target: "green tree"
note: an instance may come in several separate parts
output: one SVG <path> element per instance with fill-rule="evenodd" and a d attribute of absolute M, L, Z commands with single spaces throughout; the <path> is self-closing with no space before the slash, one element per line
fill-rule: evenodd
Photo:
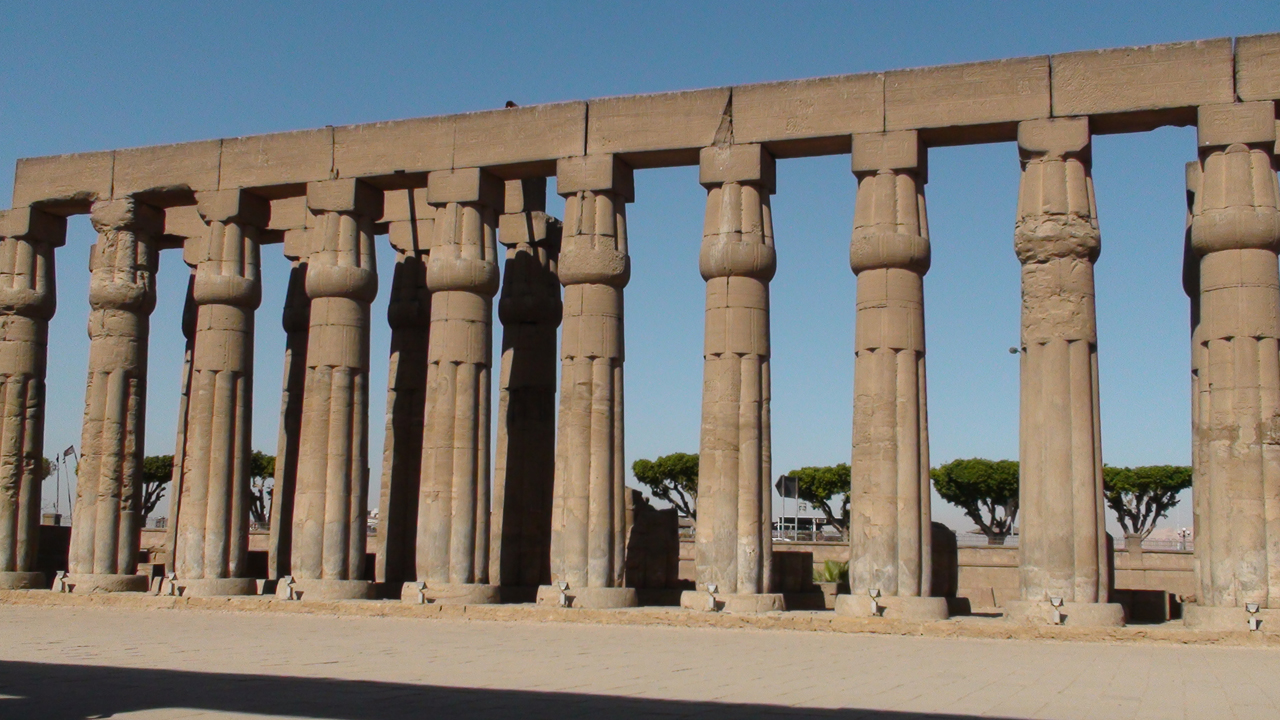
<path fill-rule="evenodd" d="M 1018 511 L 1019 491 L 1019 463 L 1011 460 L 994 461 L 978 458 L 956 460 L 931 470 L 930 475 L 935 488 L 944 500 L 962 509 L 988 539 L 989 544 L 1002 545 L 1012 532 Z"/>
<path fill-rule="evenodd" d="M 842 463 L 834 466 L 804 467 L 786 474 L 797 479 L 799 498 L 822 510 L 829 523 L 839 529 L 842 533 L 848 530 L 850 513 L 849 496 L 851 481 L 850 465 Z M 831 501 L 838 495 L 842 497 L 838 517 Z"/>
<path fill-rule="evenodd" d="M 1184 466 L 1172 466 L 1165 465 L 1129 468 L 1104 467 L 1104 493 L 1107 504 L 1115 513 L 1127 537 L 1144 539 L 1150 535 L 1159 519 L 1167 517 L 1168 510 L 1179 504 L 1178 493 L 1190 487 L 1192 483 L 1191 468 Z"/>
<path fill-rule="evenodd" d="M 144 524 L 149 516 L 163 498 L 168 485 L 172 479 L 173 469 L 173 455 L 161 455 L 159 456 L 148 456 L 144 458 L 142 466 L 142 485 L 143 493 L 141 513 Z"/>
<path fill-rule="evenodd" d="M 250 460 L 250 466 L 251 518 L 254 523 L 266 524 L 269 520 L 273 492 L 275 468 L 275 456 L 265 454 L 260 451 L 253 451 Z"/>
<path fill-rule="evenodd" d="M 698 454 L 682 453 L 672 453 L 653 460 L 641 459 L 634 462 L 632 468 L 635 478 L 649 489 L 653 496 L 662 499 L 677 509 L 678 513 L 683 516 L 696 519 L 696 501 L 698 481 L 699 458 Z"/>

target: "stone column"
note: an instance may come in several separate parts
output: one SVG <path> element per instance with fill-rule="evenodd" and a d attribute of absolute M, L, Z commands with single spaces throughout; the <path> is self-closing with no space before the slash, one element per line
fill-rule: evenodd
<path fill-rule="evenodd" d="M 289 233 L 305 239 L 306 230 L 295 230 L 286 234 L 285 253 L 292 263 L 288 280 L 282 317 L 282 325 L 286 336 L 279 429 L 270 521 L 268 576 L 274 580 L 291 574 L 294 506 L 298 468 L 299 445 L 301 438 L 303 398 L 307 372 L 307 351 L 310 322 L 310 301 L 307 297 L 305 283 L 308 264 L 302 256 L 306 254 L 305 242 L 290 242 Z M 302 248 L 293 248 L 298 243 Z"/>
<path fill-rule="evenodd" d="M 945 599 L 931 597 L 931 511 L 927 422 L 923 278 L 930 266 L 930 247 L 924 195 L 927 178 L 926 151 L 915 130 L 853 136 L 852 169 L 859 181 L 849 262 L 857 278 L 853 439 L 851 468 L 850 595 L 837 598 L 837 612 L 850 615 L 937 619 L 948 617 Z"/>
<path fill-rule="evenodd" d="M 1199 260 L 1199 333 L 1201 385 L 1198 429 L 1200 474 L 1196 545 L 1202 589 L 1196 604 L 1185 608 L 1188 625 L 1245 628 L 1247 619 L 1246 605 L 1254 603 L 1275 622 L 1280 603 L 1280 299 L 1277 254 L 1280 247 L 1280 197 L 1275 164 L 1275 110 L 1272 101 L 1201 107 L 1197 118 L 1201 185 L 1195 196 L 1190 245 Z"/>
<path fill-rule="evenodd" d="M 504 213 L 499 219 L 499 241 L 507 248 L 498 313 L 503 329 L 498 408 L 490 570 L 492 583 L 505 587 L 504 598 L 532 601 L 539 586 L 550 584 L 550 544 L 555 463 L 556 369 L 556 333 L 562 317 L 561 289 L 556 273 L 562 230 L 560 222 L 546 214 L 546 178 L 507 181 Z"/>
<path fill-rule="evenodd" d="M 426 201 L 426 190 L 422 188 L 389 191 L 385 193 L 384 221 L 388 223 L 390 242 L 396 253 L 387 317 L 391 329 L 386 421 L 381 484 L 376 580 L 394 587 L 416 578 L 416 534 L 422 451 L 430 302 L 426 279 L 426 258 L 434 224 L 434 210 Z"/>
<path fill-rule="evenodd" d="M 184 341 L 183 363 L 180 377 L 179 402 L 173 464 L 168 492 L 169 498 L 168 520 L 165 531 L 165 546 L 168 550 L 166 573 L 176 572 L 176 560 L 174 553 L 177 543 L 179 519 L 181 515 L 182 492 L 184 475 L 183 471 L 187 447 L 186 438 L 189 418 L 188 409 L 190 401 L 192 366 L 196 329 L 197 306 L 194 299 L 195 268 L 191 267 L 189 274 L 181 322 Z"/>
<path fill-rule="evenodd" d="M 294 494 L 291 571 L 303 599 L 365 598 L 372 587 L 363 578 L 367 539 L 368 436 L 370 304 L 377 293 L 373 223 L 382 213 L 383 192 L 354 179 L 308 183 L 306 203 L 316 222 L 308 232 L 306 291 L 311 303 L 296 487 Z"/>
<path fill-rule="evenodd" d="M 116 591 L 146 591 L 149 578 L 135 574 L 141 529 L 141 470 L 143 455 L 149 316 L 156 302 L 154 275 L 158 266 L 157 242 L 164 231 L 163 211 L 129 198 L 94 203 L 91 218 L 99 237 L 90 255 L 89 367 L 75 507 L 70 544 L 68 583 L 75 592 Z"/>
<path fill-rule="evenodd" d="M 1204 439 L 1200 431 L 1202 412 L 1210 408 L 1206 398 L 1209 390 L 1205 365 L 1206 355 L 1200 320 L 1200 259 L 1193 249 L 1191 232 L 1197 196 L 1201 186 L 1201 170 L 1198 162 L 1188 162 L 1186 167 L 1187 206 L 1186 229 L 1184 238 L 1183 287 L 1189 299 L 1190 320 L 1191 412 L 1192 444 L 1191 451 L 1192 483 L 1193 537 L 1198 545 L 1202 539 L 1207 543 L 1207 529 L 1205 538 L 1201 537 L 1201 520 L 1207 516 L 1205 508 L 1208 495 L 1202 463 Z M 1197 583 L 1197 597 L 1211 595 L 1209 558 L 1197 553 L 1193 562 Z"/>
<path fill-rule="evenodd" d="M 248 556 L 254 315 L 261 299 L 259 234 L 270 220 L 270 202 L 240 189 L 197 193 L 197 208 L 209 229 L 203 241 L 189 241 L 183 251 L 195 271 L 191 296 L 196 312 L 182 467 L 180 512 L 170 519 L 177 524 L 174 561 L 177 584 L 187 596 L 252 594 L 257 590 L 254 578 L 246 577 Z"/>
<path fill-rule="evenodd" d="M 785 609 L 782 594 L 771 592 L 772 504 L 770 429 L 770 348 L 769 283 L 777 267 L 769 197 L 775 190 L 775 161 L 768 151 L 756 144 L 709 147 L 700 152 L 700 182 L 708 191 L 699 265 L 706 287 L 704 375 L 695 551 L 697 590 L 683 595 L 682 604 L 701 610 L 707 606 L 706 592 L 714 585 L 717 601 L 730 611 L 755 612 Z"/>
<path fill-rule="evenodd" d="M 1100 240 L 1090 167 L 1090 135 L 1087 117 L 1025 121 L 1019 125 L 1018 139 L 1022 168 L 1018 215 L 1015 227 L 1015 251 L 1022 265 L 1021 395 L 1020 406 L 1020 585 L 1022 602 L 1010 607 L 1012 617 L 1045 619 L 1053 613 L 1052 598 L 1061 599 L 1068 624 L 1122 625 L 1123 609 L 1109 602 L 1110 574 L 1104 512 L 1093 267 L 1099 253 Z"/>
<path fill-rule="evenodd" d="M 482 603 L 499 601 L 497 587 L 489 584 L 489 447 L 492 300 L 498 288 L 496 237 L 498 209 L 503 201 L 502 181 L 477 168 L 432 172 L 428 177 L 427 201 L 436 208 L 435 226 L 427 266 L 427 284 L 431 294 L 430 345 L 428 349 L 427 394 L 416 556 L 418 581 L 426 588 L 405 586 L 402 598 L 408 602 L 424 601 Z"/>
<path fill-rule="evenodd" d="M 48 323 L 56 309 L 54 249 L 65 243 L 66 219 L 29 208 L 0 211 L 0 386 L 3 390 L 3 421 L 0 425 L 0 589 L 43 588 L 45 579 L 36 569 L 41 507 L 41 499 Z"/>
<path fill-rule="evenodd" d="M 564 287 L 560 393 L 557 432 L 551 544 L 551 585 L 539 588 L 539 602 L 558 603 L 561 590 L 554 584 L 567 583 L 567 597 L 574 607 L 624 607 L 638 604 L 634 588 L 624 588 L 625 514 L 625 478 L 623 420 L 623 289 L 629 280 L 625 204 L 634 200 L 633 170 L 612 154 L 562 159 L 557 163 L 557 192 L 566 198 L 564 229 L 558 267 L 559 280 Z"/>

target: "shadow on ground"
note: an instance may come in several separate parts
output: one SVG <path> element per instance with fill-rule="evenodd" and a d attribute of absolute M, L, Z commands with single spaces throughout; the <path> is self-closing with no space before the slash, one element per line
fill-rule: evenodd
<path fill-rule="evenodd" d="M 572 693 L 458 688 L 368 681 L 191 672 L 0 661 L 0 697 L 0 718 L 58 720 L 111 717 L 122 713 L 176 709 L 331 720 L 449 720 L 453 719 L 484 720 L 501 718 L 574 720 L 580 718 L 716 717 L 740 720 L 806 718 L 833 720 L 963 720 L 974 716 L 851 709 L 845 710 L 801 709 L 779 706 L 616 697 Z"/>

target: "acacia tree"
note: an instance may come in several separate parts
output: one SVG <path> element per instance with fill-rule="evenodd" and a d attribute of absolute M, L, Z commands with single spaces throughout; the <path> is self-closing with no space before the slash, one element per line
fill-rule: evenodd
<path fill-rule="evenodd" d="M 844 533 L 849 527 L 850 509 L 849 495 L 851 483 L 851 470 L 849 465 L 844 463 L 833 466 L 812 466 L 793 470 L 786 474 L 796 479 L 799 498 L 821 509 L 829 523 Z M 842 495 L 838 517 L 831 501 L 837 495 Z"/>
<path fill-rule="evenodd" d="M 635 478 L 647 487 L 654 496 L 667 502 L 675 508 L 679 514 L 692 519 L 696 519 L 696 498 L 697 494 L 699 455 L 687 453 L 673 453 L 651 460 L 641 459 L 634 462 L 632 468 Z"/>
<path fill-rule="evenodd" d="M 253 451 L 250 460 L 250 484 L 251 500 L 250 511 L 252 521 L 261 524 L 266 524 L 269 517 L 273 494 L 275 467 L 275 456 L 265 454 L 260 451 Z"/>
<path fill-rule="evenodd" d="M 1019 463 L 1011 460 L 992 461 L 980 458 L 956 460 L 931 470 L 930 475 L 936 490 L 944 500 L 962 509 L 988 539 L 989 544 L 1001 546 L 1012 532 L 1018 511 L 1019 493 Z"/>
<path fill-rule="evenodd" d="M 144 525 L 149 516 L 163 498 L 168 485 L 172 479 L 173 467 L 173 455 L 162 455 L 158 456 L 148 456 L 144 458 L 142 466 L 142 486 L 143 492 L 141 513 Z"/>
<path fill-rule="evenodd" d="M 1192 483 L 1191 467 L 1163 465 L 1130 468 L 1104 467 L 1104 493 L 1107 504 L 1114 512 L 1127 537 L 1144 539 L 1150 535 L 1159 519 L 1167 517 L 1168 511 L 1179 503 L 1178 493 L 1190 487 Z"/>

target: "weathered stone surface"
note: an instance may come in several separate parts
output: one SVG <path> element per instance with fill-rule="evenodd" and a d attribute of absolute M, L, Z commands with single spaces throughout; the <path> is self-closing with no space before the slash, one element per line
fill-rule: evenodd
<path fill-rule="evenodd" d="M 565 102 L 466 114 L 455 116 L 456 130 L 454 141 L 454 167 L 465 168 L 509 165 L 534 161 L 543 161 L 583 154 L 586 138 L 586 122 L 587 102 Z"/>
<path fill-rule="evenodd" d="M 333 156 L 334 132 L 332 128 L 310 130 L 226 139 L 222 143 L 221 165 L 219 188 L 227 189 L 304 183 L 329 179 L 334 168 Z"/>
<path fill-rule="evenodd" d="M 111 198 L 115 151 L 98 152 L 19 159 L 16 166 L 12 204 L 15 208 L 33 205 L 49 206 L 49 210 L 63 214 L 87 212 L 94 201 Z"/>
<path fill-rule="evenodd" d="M 658 151 L 684 151 L 683 155 L 667 156 L 693 158 L 677 164 L 693 164 L 701 148 L 715 144 L 717 134 L 726 118 L 730 95 L 729 87 L 704 90 L 596 99 L 589 102 L 586 155 L 639 153 Z M 632 167 L 649 166 L 632 161 Z"/>
<path fill-rule="evenodd" d="M 1234 143 L 1259 144 L 1274 144 L 1277 138 L 1277 122 L 1275 118 L 1275 103 L 1270 101 L 1199 106 L 1197 110 L 1197 143 L 1199 147 L 1224 146 Z"/>
<path fill-rule="evenodd" d="M 189 197 L 191 192 L 218 189 L 221 140 L 206 141 L 119 150 L 115 152 L 112 194 L 116 199 L 129 196 L 164 197 L 176 192 Z"/>
<path fill-rule="evenodd" d="M 733 91 L 733 138 L 736 143 L 767 143 L 775 156 L 783 157 L 844 152 L 848 147 L 850 134 L 884 130 L 884 74 L 859 74 L 791 81 L 734 86 Z"/>
<path fill-rule="evenodd" d="M 453 164 L 455 116 L 442 116 L 337 127 L 333 129 L 333 170 L 337 177 L 363 177 L 396 173 L 419 173 L 450 168 Z"/>
<path fill-rule="evenodd" d="M 1280 100 L 1280 33 L 1235 38 L 1235 89 L 1237 98 L 1242 101 L 1271 100 Z"/>
<path fill-rule="evenodd" d="M 885 131 L 926 129 L 989 124 L 1006 124 L 1021 120 L 1048 116 L 1050 109 L 1049 76 L 1049 58 L 1041 56 L 1008 60 L 894 71 L 885 74 Z"/>
<path fill-rule="evenodd" d="M 1223 39 L 1062 54 L 1051 56 L 1053 116 L 1067 116 L 1130 112 L 1195 106 L 1204 104 L 1230 102 L 1234 99 L 1232 39 Z"/>

